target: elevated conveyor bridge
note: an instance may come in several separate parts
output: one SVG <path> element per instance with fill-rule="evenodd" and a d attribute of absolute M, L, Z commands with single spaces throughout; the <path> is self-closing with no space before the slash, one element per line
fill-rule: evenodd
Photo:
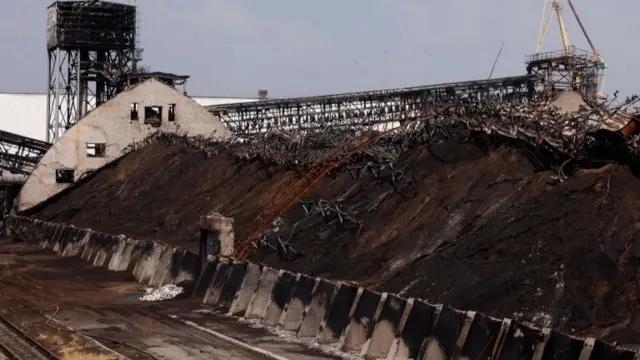
<path fill-rule="evenodd" d="M 49 143 L 31 138 L 4 131 L 0 131 L 0 168 L 2 176 L 0 176 L 0 182 L 10 182 L 14 183 L 23 176 L 25 179 L 35 167 L 40 159 L 52 145 Z"/>
<path fill-rule="evenodd" d="M 440 102 L 457 99 L 506 101 L 523 103 L 535 100 L 542 82 L 538 76 L 526 76 L 511 77 L 392 89 L 318 96 L 269 100 L 246 103 L 208 106 L 209 111 L 220 118 L 230 130 L 239 135 L 250 136 L 273 130 L 306 131 L 321 130 L 328 127 L 335 128 L 360 128 L 367 127 L 384 130 L 403 121 L 409 121 L 420 118 L 426 105 L 435 101 Z"/>

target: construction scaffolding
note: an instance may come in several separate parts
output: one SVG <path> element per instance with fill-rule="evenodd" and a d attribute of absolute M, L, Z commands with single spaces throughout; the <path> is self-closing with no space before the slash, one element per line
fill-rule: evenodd
<path fill-rule="evenodd" d="M 137 62 L 141 60 L 142 49 L 136 48 L 137 23 L 135 6 L 102 1 L 57 1 L 48 7 L 47 16 L 48 86 L 47 121 L 47 142 L 53 142 L 83 116 L 120 92 L 126 84 L 126 75 L 136 72 Z"/>

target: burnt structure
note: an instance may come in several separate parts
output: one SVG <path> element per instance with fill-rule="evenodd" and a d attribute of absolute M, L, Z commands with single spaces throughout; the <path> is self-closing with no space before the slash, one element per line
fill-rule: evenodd
<path fill-rule="evenodd" d="M 55 142 L 59 136 L 87 113 L 116 95 L 126 85 L 125 74 L 136 73 L 136 63 L 140 60 L 141 50 L 136 48 L 136 35 L 137 23 L 135 6 L 101 1 L 57 1 L 48 7 L 47 14 L 48 87 L 47 122 L 47 142 Z"/>
<path fill-rule="evenodd" d="M 15 200 L 27 176 L 33 171 L 40 159 L 46 152 L 50 148 L 51 144 L 38 140 L 3 131 L 0 131 L 0 227 L 3 223 L 4 217 L 12 208 Z"/>
<path fill-rule="evenodd" d="M 272 130 L 303 131 L 314 131 L 329 128 L 356 128 L 361 129 L 372 128 L 383 130 L 389 126 L 395 126 L 402 122 L 420 119 L 425 116 L 425 107 L 433 102 L 490 100 L 500 102 L 525 103 L 539 99 L 537 89 L 542 87 L 541 79 L 534 75 L 528 76 L 521 76 L 475 81 L 452 83 L 374 91 L 264 101 L 236 104 L 208 106 L 208 110 L 219 117 L 232 132 L 244 136 L 252 136 Z"/>
<path fill-rule="evenodd" d="M 12 174 L 29 175 L 35 167 L 40 159 L 46 152 L 50 148 L 51 144 L 38 140 L 3 131 L 0 131 L 0 171 L 4 172 L 8 172 Z"/>
<path fill-rule="evenodd" d="M 595 99 L 600 95 L 599 91 L 601 86 L 606 68 L 605 64 L 597 55 L 588 51 L 579 49 L 574 46 L 569 46 L 562 50 L 534 54 L 526 57 L 527 73 L 543 79 L 541 86 L 538 90 L 544 98 L 550 98 L 563 91 L 574 91 L 583 94 L 587 97 Z"/>

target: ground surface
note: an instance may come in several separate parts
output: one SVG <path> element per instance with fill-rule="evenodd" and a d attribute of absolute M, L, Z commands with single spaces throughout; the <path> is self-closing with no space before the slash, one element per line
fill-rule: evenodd
<path fill-rule="evenodd" d="M 356 181 L 345 168 L 315 185 L 307 199 L 329 201 L 362 225 L 362 229 L 345 220 L 343 226 L 335 214 L 323 218 L 318 211 L 307 217 L 300 204 L 286 214 L 281 235 L 307 256 L 293 261 L 282 261 L 274 252 L 262 252 L 254 257 L 274 266 L 337 279 L 352 279 L 377 288 L 502 317 L 512 317 L 544 326 L 554 326 L 567 332 L 635 343 L 640 336 L 638 257 L 640 253 L 639 191 L 640 182 L 626 167 L 614 166 L 582 172 L 562 183 L 553 171 L 538 172 L 520 151 L 505 147 L 487 153 L 466 138 L 468 134 L 458 133 L 451 139 L 430 147 L 420 146 L 402 154 L 393 166 L 416 183 L 394 187 L 388 170 L 380 179 L 366 173 Z M 263 207 L 286 192 L 297 176 L 293 171 L 264 171 L 257 162 L 236 162 L 224 153 L 207 157 L 199 151 L 179 143 L 171 145 L 153 144 L 135 152 L 35 214 L 39 218 L 195 248 L 198 234 L 196 223 L 198 216 L 214 210 L 235 219 L 236 239 L 243 239 Z"/>
<path fill-rule="evenodd" d="M 219 315 L 194 312 L 200 306 L 195 300 L 181 299 L 157 303 L 141 303 L 136 299 L 143 291 L 132 277 L 121 273 L 110 272 L 103 268 L 95 268 L 78 258 L 62 258 L 49 251 L 21 244 L 11 244 L 1 240 L 0 248 L 0 313 L 10 321 L 26 330 L 33 337 L 62 354 L 61 360 L 115 360 L 115 354 L 98 345 L 94 340 L 132 359 L 158 359 L 169 360 L 198 359 L 230 359 L 255 360 L 264 358 L 193 327 L 186 325 L 183 320 L 188 320 L 233 338 L 292 360 L 310 359 L 315 360 L 336 358 L 298 344 L 287 343 L 264 330 L 253 328 L 234 319 Z M 80 332 L 67 331 L 68 327 Z"/>

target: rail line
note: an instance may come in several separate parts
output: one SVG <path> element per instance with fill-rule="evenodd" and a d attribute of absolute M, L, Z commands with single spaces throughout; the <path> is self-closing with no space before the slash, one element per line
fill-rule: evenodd
<path fill-rule="evenodd" d="M 20 329 L 1 316 L 0 317 L 0 354 L 5 353 L 3 354 L 11 360 L 58 360 L 58 357 L 45 348 Z"/>

